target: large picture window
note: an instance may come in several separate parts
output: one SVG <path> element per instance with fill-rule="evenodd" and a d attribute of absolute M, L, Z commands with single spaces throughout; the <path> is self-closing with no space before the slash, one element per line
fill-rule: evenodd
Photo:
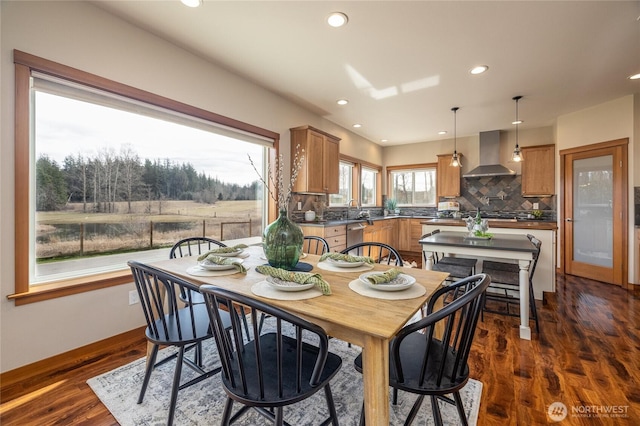
<path fill-rule="evenodd" d="M 148 260 L 168 258 L 168 248 L 177 240 L 189 236 L 206 236 L 219 240 L 234 240 L 260 235 L 266 219 L 268 197 L 249 161 L 248 155 L 264 174 L 270 149 L 277 149 L 278 135 L 249 125 L 16 51 L 14 55 L 16 66 L 16 294 L 11 296 L 20 304 L 51 297 L 59 290 L 66 294 L 84 290 L 69 290 L 70 286 L 87 289 L 97 288 L 131 281 L 125 265 L 133 250 Z"/>

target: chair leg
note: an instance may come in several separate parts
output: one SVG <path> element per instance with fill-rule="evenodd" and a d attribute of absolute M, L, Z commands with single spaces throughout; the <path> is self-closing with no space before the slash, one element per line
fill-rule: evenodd
<path fill-rule="evenodd" d="M 223 416 L 221 423 L 221 425 L 225 426 L 229 426 L 232 413 L 233 402 L 235 402 L 230 398 L 228 397 L 224 407 Z"/>
<path fill-rule="evenodd" d="M 174 375 L 174 378 L 172 386 L 170 403 L 169 410 L 169 415 L 167 425 L 172 426 L 175 412 L 175 408 L 177 403 L 177 396 L 180 384 L 181 374 L 184 357 L 184 347 L 180 347 L 177 358 Z"/>
<path fill-rule="evenodd" d="M 335 405 L 332 394 L 329 383 L 325 387 L 325 394 L 328 407 L 330 416 L 332 423 L 334 426 L 338 426 L 337 413 L 335 407 Z"/>
<path fill-rule="evenodd" d="M 539 328 L 539 322 L 537 312 L 533 288 L 530 284 L 529 288 L 530 298 L 531 312 L 532 316 L 535 321 L 536 328 L 536 332 L 539 334 L 540 333 Z"/>
<path fill-rule="evenodd" d="M 154 344 L 149 358 L 148 358 L 144 377 L 142 386 L 137 403 L 142 404 L 144 396 L 149 382 L 150 376 L 154 368 L 158 352 L 159 346 Z"/>
<path fill-rule="evenodd" d="M 392 403 L 393 405 L 397 405 L 398 403 L 398 390 L 397 388 L 393 388 L 393 394 Z"/>
<path fill-rule="evenodd" d="M 458 411 L 461 420 L 461 424 L 464 426 L 468 426 L 468 422 L 467 419 L 460 394 L 457 390 L 456 392 L 453 393 L 454 398 L 456 407 Z"/>
<path fill-rule="evenodd" d="M 365 424 L 364 401 L 363 401 L 360 418 L 359 425 L 360 426 L 365 426 Z"/>
<path fill-rule="evenodd" d="M 203 366 L 202 361 L 203 363 L 202 348 L 202 344 L 203 343 L 200 342 L 196 343 L 194 359 L 194 362 L 197 366 L 201 367 Z"/>
<path fill-rule="evenodd" d="M 443 423 L 441 414 L 440 409 L 438 403 L 438 399 L 435 395 L 431 395 L 431 398 L 432 410 L 434 418 L 434 424 L 437 426 L 443 426 Z"/>
<path fill-rule="evenodd" d="M 277 407 L 275 411 L 276 411 L 275 416 L 275 420 L 274 425 L 277 426 L 283 426 L 284 422 L 283 415 L 283 407 Z"/>
<path fill-rule="evenodd" d="M 412 408 L 404 424 L 406 426 L 408 426 L 412 424 L 422 404 L 424 399 L 424 395 L 420 395 L 417 399 Z"/>

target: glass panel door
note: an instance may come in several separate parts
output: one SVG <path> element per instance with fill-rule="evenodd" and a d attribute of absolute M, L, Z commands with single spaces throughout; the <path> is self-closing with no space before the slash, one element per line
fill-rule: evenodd
<path fill-rule="evenodd" d="M 575 160 L 573 164 L 573 192 L 574 196 L 573 211 L 574 233 L 573 260 L 583 263 L 611 268 L 613 263 L 613 155 L 604 156 Z"/>

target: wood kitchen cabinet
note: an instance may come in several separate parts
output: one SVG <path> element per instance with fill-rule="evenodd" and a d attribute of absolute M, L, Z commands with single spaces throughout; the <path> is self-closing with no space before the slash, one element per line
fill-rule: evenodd
<path fill-rule="evenodd" d="M 453 154 L 447 154 L 445 155 L 438 155 L 437 172 L 436 181 L 437 179 L 437 197 L 451 198 L 460 197 L 460 167 L 453 167 L 449 165 Z M 462 155 L 458 154 L 459 158 L 462 159 Z"/>
<path fill-rule="evenodd" d="M 292 192 L 309 193 L 324 193 L 333 194 L 339 192 L 339 138 L 310 126 L 302 126 L 290 129 L 291 135 L 291 162 L 293 162 L 298 144 L 300 151 L 304 150 L 304 160 Z"/>
<path fill-rule="evenodd" d="M 403 219 L 398 219 L 399 225 L 398 235 L 399 239 L 397 246 L 398 250 L 412 252 L 421 252 L 422 248 L 418 241 L 422 235 L 422 228 L 421 221 L 424 219 L 419 219 L 401 218 Z"/>
<path fill-rule="evenodd" d="M 398 240 L 397 235 L 398 224 L 397 223 L 397 219 L 386 219 L 374 221 L 372 225 L 367 225 L 363 232 L 363 242 L 377 242 L 384 243 L 396 248 Z M 376 252 L 372 252 L 372 256 L 377 256 Z"/>
<path fill-rule="evenodd" d="M 526 147 L 521 148 L 523 158 L 522 163 L 522 177 L 521 192 L 524 197 L 543 196 L 549 196 L 555 194 L 555 144 L 545 145 Z"/>
<path fill-rule="evenodd" d="M 328 226 L 310 226 L 300 225 L 304 236 L 318 236 L 323 238 L 328 242 L 330 251 L 333 252 L 339 252 L 345 249 L 347 241 L 346 230 L 346 225 Z"/>

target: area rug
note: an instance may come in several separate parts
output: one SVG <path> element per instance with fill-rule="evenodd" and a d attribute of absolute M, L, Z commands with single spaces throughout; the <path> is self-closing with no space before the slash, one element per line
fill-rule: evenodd
<path fill-rule="evenodd" d="M 90 386 L 121 426 L 164 425 L 167 421 L 169 399 L 175 361 L 170 361 L 157 368 L 152 374 L 143 404 L 136 403 L 144 375 L 145 359 L 141 358 L 124 366 L 88 380 Z M 221 386 L 219 374 L 179 392 L 174 425 L 219 425 L 226 399 L 226 395 Z M 330 339 L 330 350 L 343 358 L 343 366 L 331 383 L 331 385 L 340 425 L 357 425 L 362 404 L 362 376 L 353 368 L 353 361 L 360 351 L 358 347 L 349 347 L 344 341 Z M 294 425 L 318 425 L 328 416 L 324 392 L 320 391 L 310 399 L 285 408 L 285 420 Z M 476 425 L 483 384 L 475 380 L 470 380 L 460 392 L 470 425 Z M 398 405 L 390 405 L 390 425 L 402 425 L 416 397 L 400 391 Z M 440 402 L 445 425 L 459 425 L 460 421 L 455 406 Z M 429 401 L 426 397 L 414 425 L 434 425 Z M 266 420 L 251 409 L 237 424 L 247 426 L 266 424 Z M 203 344 L 206 365 L 218 366 L 214 341 Z M 185 367 L 183 371 L 183 383 L 192 375 L 193 371 Z M 159 352 L 159 357 L 170 353 L 174 349 L 166 349 Z M 234 412 L 240 404 L 234 403 Z"/>

